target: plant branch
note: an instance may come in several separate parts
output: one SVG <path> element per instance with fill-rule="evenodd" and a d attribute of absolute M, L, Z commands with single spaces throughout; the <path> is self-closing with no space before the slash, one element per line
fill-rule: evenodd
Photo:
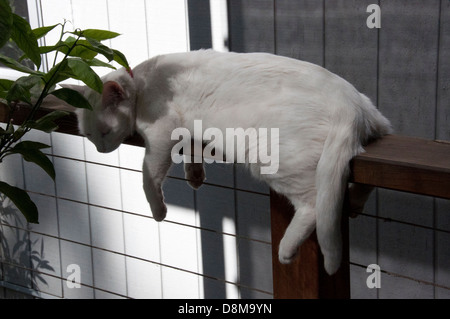
<path fill-rule="evenodd" d="M 63 24 L 60 26 L 62 26 L 59 42 L 61 42 L 63 37 L 65 33 L 64 34 L 65 25 L 67 21 L 65 20 Z M 56 65 L 57 57 L 59 52 L 57 49 L 55 55 L 54 59 L 52 68 L 53 67 Z"/>
<path fill-rule="evenodd" d="M 77 38 L 74 42 L 69 48 L 64 57 L 57 67 L 55 71 L 47 82 L 44 81 L 45 83 L 44 87 L 38 99 L 26 119 L 21 125 L 19 129 L 23 131 L 23 135 L 32 129 L 27 126 L 27 122 L 32 121 L 34 118 L 38 109 L 47 95 L 53 84 L 52 84 L 55 77 L 59 75 L 59 72 L 63 62 L 68 58 L 70 54 L 76 46 L 82 35 L 81 31 Z M 7 156 L 12 145 L 17 142 L 17 138 L 12 134 L 5 139 L 3 137 L 0 147 L 0 162 Z M 10 110 L 9 116 L 9 120 L 7 126 L 7 130 L 11 124 L 12 125 L 11 121 L 12 117 L 12 113 Z M 63 31 L 61 34 L 60 41 L 65 33 Z"/>
<path fill-rule="evenodd" d="M 29 115 L 27 119 L 27 121 L 33 119 L 37 110 L 40 106 L 47 95 L 52 85 L 53 80 L 58 74 L 59 76 L 59 71 L 64 62 L 68 57 L 74 48 L 76 47 L 77 43 L 81 37 L 81 35 L 80 35 L 69 49 L 62 60 L 57 67 L 55 71 L 50 78 L 46 83 L 43 90 L 36 103 Z"/>

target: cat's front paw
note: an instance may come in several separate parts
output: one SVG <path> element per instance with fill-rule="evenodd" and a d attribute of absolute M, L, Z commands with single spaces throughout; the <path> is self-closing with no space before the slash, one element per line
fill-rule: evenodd
<path fill-rule="evenodd" d="M 162 201 L 157 205 L 151 206 L 151 209 L 153 217 L 155 220 L 155 221 L 159 222 L 164 220 L 167 214 L 167 207 L 163 201 Z"/>
<path fill-rule="evenodd" d="M 186 166 L 185 169 L 185 177 L 187 181 L 188 184 L 195 190 L 199 188 L 203 183 L 206 180 L 204 168 L 202 163 L 193 163 L 191 164 Z"/>

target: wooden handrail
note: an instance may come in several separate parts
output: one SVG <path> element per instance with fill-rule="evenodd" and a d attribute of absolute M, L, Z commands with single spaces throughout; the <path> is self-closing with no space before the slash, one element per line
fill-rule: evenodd
<path fill-rule="evenodd" d="M 389 135 L 372 143 L 366 147 L 366 152 L 355 157 L 351 162 L 352 182 L 364 184 L 401 191 L 449 199 L 450 197 L 450 141 L 436 141 L 412 137 L 393 135 Z"/>
<path fill-rule="evenodd" d="M 351 173 L 350 182 L 365 184 L 373 186 L 449 199 L 450 195 L 450 141 L 438 141 L 398 135 L 388 135 L 370 144 L 365 147 L 366 152 L 358 155 L 351 160 Z M 56 122 L 59 126 L 56 132 L 79 135 L 76 114 L 70 114 Z M 24 107 L 19 108 L 14 114 L 14 124 L 19 125 L 25 120 L 28 113 L 28 108 Z M 127 139 L 124 143 L 139 146 L 144 146 L 143 138 L 136 134 Z M 0 102 L 0 122 L 6 122 L 8 107 Z M 37 117 L 41 117 L 52 110 L 40 109 L 37 113 Z"/>

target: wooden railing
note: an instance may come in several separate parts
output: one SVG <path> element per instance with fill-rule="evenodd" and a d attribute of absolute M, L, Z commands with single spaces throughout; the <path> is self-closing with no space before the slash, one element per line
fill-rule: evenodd
<path fill-rule="evenodd" d="M 366 152 L 355 157 L 351 162 L 351 176 L 349 182 L 448 199 L 450 199 L 450 142 L 429 140 L 395 135 L 389 135 L 370 144 L 365 148 Z M 294 213 L 293 208 L 287 199 L 283 196 L 271 191 L 270 198 L 272 243 L 273 277 L 273 286 L 274 298 L 350 298 L 349 243 L 348 218 L 351 199 L 348 191 L 344 203 L 342 229 L 344 247 L 342 264 L 338 272 L 333 277 L 326 274 L 323 265 L 323 259 L 317 241 L 315 233 L 300 247 L 298 256 L 292 264 L 284 265 L 278 262 L 278 249 L 279 243 Z M 72 114 L 59 120 L 59 132 L 78 135 L 77 122 L 76 116 Z M 26 110 L 17 110 L 14 115 L 14 124 L 20 124 L 26 117 Z M 143 139 L 136 135 L 128 139 L 125 143 L 139 146 L 143 146 Z M 7 113 L 5 105 L 0 104 L 0 121 L 5 122 Z M 49 111 L 41 110 L 38 115 L 42 116 Z"/>

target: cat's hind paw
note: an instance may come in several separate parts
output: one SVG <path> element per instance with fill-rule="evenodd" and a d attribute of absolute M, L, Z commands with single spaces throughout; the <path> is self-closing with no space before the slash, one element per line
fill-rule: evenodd
<path fill-rule="evenodd" d="M 340 267 L 341 263 L 341 252 L 332 252 L 334 253 L 326 254 L 324 256 L 324 267 L 326 271 L 329 275 L 332 275 L 337 272 L 337 271 Z"/>
<path fill-rule="evenodd" d="M 297 254 L 295 254 L 291 256 L 286 256 L 279 254 L 279 262 L 282 264 L 288 264 L 292 263 L 292 262 L 294 259 L 296 255 Z"/>
<path fill-rule="evenodd" d="M 278 256 L 280 263 L 285 264 L 289 264 L 294 260 L 298 253 L 298 246 L 296 245 L 292 245 L 288 244 L 282 240 L 280 244 L 278 255 Z"/>

